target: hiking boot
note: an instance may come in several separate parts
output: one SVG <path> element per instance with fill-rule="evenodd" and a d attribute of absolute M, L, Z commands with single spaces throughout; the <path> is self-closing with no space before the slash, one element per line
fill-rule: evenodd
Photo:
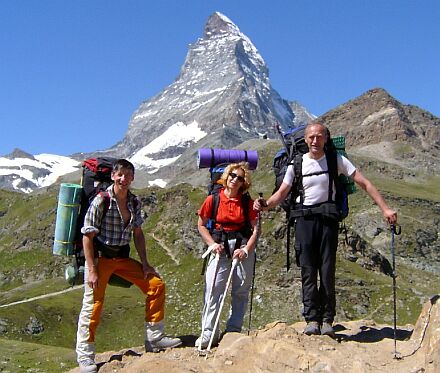
<path fill-rule="evenodd" d="M 200 349 L 205 349 L 208 347 L 210 340 L 210 335 L 204 334 L 204 335 L 199 337 L 196 341 L 194 346 Z M 218 344 L 218 338 L 216 335 L 213 339 L 212 346 L 214 346 Z"/>
<path fill-rule="evenodd" d="M 178 338 L 173 338 L 165 336 L 164 336 L 160 339 L 155 341 L 151 341 L 145 340 L 145 351 L 148 352 L 157 352 L 176 347 L 180 346 L 183 342 Z"/>
<path fill-rule="evenodd" d="M 93 359 L 88 358 L 80 361 L 79 362 L 80 373 L 96 373 L 97 371 L 97 366 Z"/>
<path fill-rule="evenodd" d="M 332 323 L 327 322 L 323 322 L 322 326 L 321 327 L 321 335 L 326 335 L 331 337 L 332 338 L 336 337 L 335 336 L 335 332 L 333 328 Z"/>
<path fill-rule="evenodd" d="M 162 351 L 169 348 L 173 348 L 181 345 L 182 341 L 178 338 L 165 337 L 164 332 L 164 325 L 163 320 L 159 322 L 145 322 L 144 326 L 145 328 L 145 352 L 157 352 Z"/>
<path fill-rule="evenodd" d="M 197 338 L 197 340 L 195 342 L 195 347 L 199 348 L 200 349 L 205 349 L 208 347 L 210 338 L 208 336 L 204 335 Z"/>
<path fill-rule="evenodd" d="M 307 335 L 318 335 L 320 334 L 320 330 L 319 323 L 316 321 L 308 321 L 303 333 Z"/>

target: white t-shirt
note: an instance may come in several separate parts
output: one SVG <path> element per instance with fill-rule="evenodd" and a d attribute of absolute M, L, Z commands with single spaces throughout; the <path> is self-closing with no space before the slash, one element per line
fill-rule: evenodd
<path fill-rule="evenodd" d="M 302 163 L 303 186 L 304 192 L 304 205 L 309 206 L 328 201 L 328 196 L 329 176 L 328 172 L 317 175 L 305 176 L 315 173 L 328 171 L 327 163 L 325 155 L 317 160 L 310 158 L 308 153 L 303 156 Z M 342 174 L 346 176 L 352 176 L 356 169 L 354 165 L 345 157 L 338 154 L 337 158 L 338 174 Z M 294 179 L 294 168 L 291 164 L 287 169 L 283 182 L 291 186 Z M 334 201 L 336 191 L 333 185 L 333 199 Z M 299 202 L 299 197 L 296 201 Z"/>

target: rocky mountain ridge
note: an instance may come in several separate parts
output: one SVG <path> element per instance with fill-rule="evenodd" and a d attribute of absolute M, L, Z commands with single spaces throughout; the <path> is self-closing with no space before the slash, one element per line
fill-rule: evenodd
<path fill-rule="evenodd" d="M 290 102 L 281 98 L 271 85 L 266 64 L 259 52 L 248 37 L 228 18 L 216 11 L 208 20 L 205 26 L 203 36 L 190 46 L 179 75 L 175 81 L 155 96 L 143 102 L 131 117 L 126 134 L 121 141 L 109 149 L 94 152 L 89 154 L 78 153 L 71 156 L 78 161 L 91 156 L 101 156 L 106 155 L 128 158 L 135 163 L 144 186 L 158 179 L 160 184 L 165 184 L 175 179 L 174 172 L 175 163 L 182 155 L 193 156 L 197 148 L 210 147 L 233 148 L 247 139 L 269 136 L 275 137 L 273 123 L 278 123 L 285 129 L 307 122 L 313 116 L 297 102 Z M 0 159 L 0 187 L 25 191 L 35 190 L 40 185 L 36 182 L 37 172 L 46 172 L 43 166 L 25 175 L 3 166 L 4 161 Z"/>
<path fill-rule="evenodd" d="M 440 168 L 440 118 L 436 117 L 430 113 L 416 106 L 402 104 L 382 88 L 374 88 L 322 115 L 319 119 L 329 127 L 331 133 L 344 135 L 346 139 L 346 145 L 354 153 L 379 159 L 384 162 L 395 163 L 413 170 L 424 169 L 431 172 L 438 172 Z"/>
<path fill-rule="evenodd" d="M 171 126 L 177 123 L 189 124 L 196 121 L 202 131 L 210 135 L 209 143 L 214 147 L 232 148 L 247 139 L 264 136 L 275 137 L 273 123 L 278 123 L 285 129 L 300 124 L 312 117 L 305 109 L 298 104 L 292 106 L 272 88 L 269 77 L 268 68 L 261 55 L 248 37 L 228 18 L 216 11 L 208 20 L 205 26 L 203 36 L 190 46 L 179 75 L 174 82 L 157 95 L 141 104 L 130 120 L 127 133 L 120 143 L 110 150 L 126 157 L 130 157 Z M 179 150 L 174 148 L 163 150 L 171 156 L 181 153 L 193 144 L 187 143 Z M 164 158 L 164 152 L 159 156 Z"/>

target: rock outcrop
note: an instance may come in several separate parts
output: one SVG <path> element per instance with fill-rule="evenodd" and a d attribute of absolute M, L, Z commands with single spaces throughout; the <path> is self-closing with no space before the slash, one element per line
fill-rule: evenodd
<path fill-rule="evenodd" d="M 157 354 L 143 353 L 141 347 L 115 352 L 104 353 L 98 356 L 99 373 L 119 372 L 136 373 L 153 371 L 157 373 L 192 372 L 206 373 L 217 372 L 233 373 L 254 372 L 348 372 L 352 373 L 381 372 L 438 372 L 440 368 L 440 307 L 439 296 L 434 296 L 425 305 L 415 326 L 400 326 L 396 328 L 396 336 L 394 340 L 394 327 L 385 325 L 378 325 L 369 320 L 343 322 L 335 325 L 336 335 L 335 340 L 325 336 L 307 336 L 302 333 L 305 323 L 301 322 L 291 325 L 280 322 L 274 322 L 261 329 L 248 334 L 230 333 L 225 335 L 218 346 L 207 353 L 200 353 L 189 344 L 194 343 L 194 338 L 184 337 L 187 346 Z M 75 368 L 71 373 L 78 372 Z"/>

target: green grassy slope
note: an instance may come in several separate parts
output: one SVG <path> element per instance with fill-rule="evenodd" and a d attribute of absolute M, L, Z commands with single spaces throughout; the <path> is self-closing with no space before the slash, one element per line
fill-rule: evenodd
<path fill-rule="evenodd" d="M 79 289 L 51 297 L 5 307 L 1 306 L 40 295 L 69 288 L 62 277 L 64 264 L 70 259 L 63 257 L 55 257 L 51 254 L 55 219 L 57 188 L 53 187 L 44 192 L 30 195 L 0 191 L 0 317 L 0 356 L 5 356 L 4 367 L 10 371 L 39 371 L 58 372 L 62 363 L 67 368 L 74 365 L 73 351 L 75 342 L 76 320 L 80 307 L 83 290 Z M 200 274 L 202 263 L 200 256 L 204 249 L 196 228 L 197 210 L 205 196 L 206 189 L 182 184 L 168 189 L 151 188 L 136 191 L 143 199 L 147 219 L 144 226 L 149 250 L 149 260 L 161 273 L 167 285 L 166 330 L 173 335 L 198 335 L 202 302 L 203 278 Z M 398 318 L 398 324 L 415 323 L 424 302 L 432 293 L 438 293 L 439 276 L 428 264 L 438 262 L 438 218 L 440 194 L 437 190 L 439 178 L 431 175 L 417 175 L 409 180 L 395 177 L 395 169 L 387 171 L 357 158 L 365 174 L 373 180 L 399 214 L 403 235 L 396 237 Z M 299 273 L 294 264 L 288 274 L 285 269 L 285 225 L 282 211 L 263 213 L 263 231 L 258 248 L 258 258 L 253 303 L 252 328 L 257 328 L 275 320 L 293 322 L 301 319 L 301 305 Z M 392 323 L 392 278 L 376 269 L 371 270 L 359 260 L 347 260 L 355 250 L 343 244 L 342 236 L 338 253 L 337 276 L 338 320 L 370 318 L 380 323 Z M 142 344 L 143 298 L 136 288 L 125 289 L 109 286 L 97 340 L 98 351 L 113 350 Z M 382 221 L 381 214 L 364 192 L 359 191 L 350 197 L 351 213 L 346 222 L 350 236 L 358 235 L 365 250 L 375 250 L 390 260 L 390 235 Z M 273 176 L 270 168 L 272 157 L 280 145 L 275 141 L 247 143 L 247 147 L 259 150 L 260 164 L 253 178 L 252 196 L 262 191 L 267 198 L 273 189 Z M 44 329 L 35 334 L 28 334 L 30 320 L 35 318 Z M 60 354 L 67 357 L 62 361 L 55 358 Z M 14 351 L 24 351 L 21 357 Z"/>

